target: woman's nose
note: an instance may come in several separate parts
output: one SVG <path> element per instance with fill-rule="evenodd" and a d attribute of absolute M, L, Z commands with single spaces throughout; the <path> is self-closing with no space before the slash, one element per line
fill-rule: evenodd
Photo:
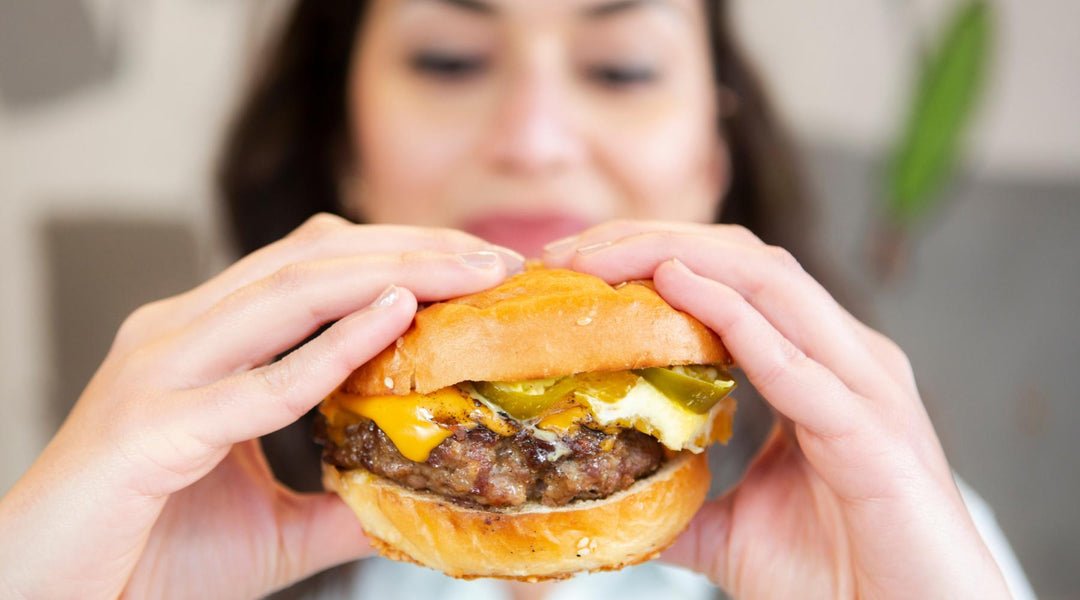
<path fill-rule="evenodd" d="M 522 176 L 551 175 L 572 166 L 585 156 L 585 143 L 574 121 L 572 100 L 568 84 L 558 72 L 537 65 L 513 75 L 503 93 L 493 119 L 489 139 L 489 157 L 494 167 L 504 173 Z"/>

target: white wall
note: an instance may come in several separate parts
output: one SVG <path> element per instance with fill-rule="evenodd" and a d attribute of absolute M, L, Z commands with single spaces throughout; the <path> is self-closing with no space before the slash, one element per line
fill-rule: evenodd
<path fill-rule="evenodd" d="M 208 173 L 215 154 L 220 129 L 243 77 L 252 4 L 247 1 L 196 1 L 154 0 L 121 3 L 97 0 L 89 3 L 102 30 L 117 28 L 126 51 L 117 79 L 55 103 L 16 113 L 0 109 L 0 324 L 5 336 L 0 348 L 0 393 L 4 411 L 0 424 L 0 493 L 9 488 L 48 440 L 43 407 L 52 375 L 47 369 L 45 271 L 35 232 L 41 216 L 52 212 L 168 216 L 191 222 L 206 249 L 205 271 L 212 270 L 218 258 Z M 127 9 L 122 19 L 115 19 L 119 8 Z"/>
<path fill-rule="evenodd" d="M 879 151 L 887 149 L 904 115 L 917 60 L 915 53 L 920 38 L 934 39 L 944 16 L 959 0 L 735 0 L 737 22 L 777 98 L 782 111 L 802 138 L 837 143 L 850 147 Z M 1004 175 L 1027 177 L 1076 177 L 1080 167 L 1080 42 L 1077 31 L 1080 20 L 1080 3 L 1075 0 L 996 0 L 997 38 L 989 94 L 977 119 L 971 151 L 972 163 Z"/>

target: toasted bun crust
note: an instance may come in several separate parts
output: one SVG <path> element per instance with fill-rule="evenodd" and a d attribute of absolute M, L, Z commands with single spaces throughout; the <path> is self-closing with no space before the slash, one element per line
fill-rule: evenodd
<path fill-rule="evenodd" d="M 354 372 L 344 385 L 347 392 L 361 395 L 404 394 L 414 391 L 425 394 L 464 381 L 515 381 L 548 378 L 578 373 L 688 364 L 719 364 L 731 361 L 719 338 L 696 319 L 669 306 L 652 288 L 651 282 L 631 282 L 614 288 L 597 277 L 566 270 L 535 268 L 513 277 L 493 289 L 429 306 L 416 315 L 413 325 L 399 341 Z"/>
<path fill-rule="evenodd" d="M 492 577 L 533 581 L 565 578 L 579 571 L 615 570 L 655 558 L 683 531 L 704 500 L 710 481 L 705 455 L 683 452 L 665 464 L 658 472 L 603 500 L 576 502 L 556 508 L 532 504 L 505 510 L 486 510 L 466 508 L 429 493 L 414 491 L 360 469 L 341 471 L 330 465 L 323 464 L 324 486 L 337 492 L 358 516 L 373 546 L 384 556 L 433 568 L 458 578 Z"/>

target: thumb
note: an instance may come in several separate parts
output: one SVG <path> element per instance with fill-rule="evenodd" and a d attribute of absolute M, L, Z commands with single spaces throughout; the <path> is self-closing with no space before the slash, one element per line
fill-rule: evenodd
<path fill-rule="evenodd" d="M 280 541 L 282 554 L 277 573 L 278 585 L 283 586 L 339 564 L 362 558 L 372 554 L 372 548 L 355 514 L 335 493 L 302 494 L 286 491 L 279 512 Z"/>
<path fill-rule="evenodd" d="M 775 481 L 778 475 L 784 476 L 791 453 L 798 452 L 781 419 L 774 427 L 769 437 L 748 468 L 741 482 L 721 497 L 705 503 L 692 520 L 687 529 L 661 557 L 662 561 L 689 569 L 706 576 L 715 584 L 726 590 L 739 583 L 732 577 L 737 577 L 740 567 L 732 565 L 741 562 L 741 557 L 731 555 L 739 552 L 740 548 L 732 549 L 732 533 L 738 504 L 740 519 L 740 533 L 745 534 L 745 508 L 748 503 L 752 505 L 754 515 L 760 517 L 759 522 L 773 524 L 775 515 L 769 512 L 773 504 L 768 497 L 770 489 L 775 491 Z"/>
<path fill-rule="evenodd" d="M 727 578 L 728 548 L 732 523 L 733 491 L 724 496 L 705 503 L 692 520 L 687 529 L 680 535 L 672 546 L 662 554 L 660 560 L 673 565 L 683 567 L 707 576 L 713 583 L 723 588 Z"/>

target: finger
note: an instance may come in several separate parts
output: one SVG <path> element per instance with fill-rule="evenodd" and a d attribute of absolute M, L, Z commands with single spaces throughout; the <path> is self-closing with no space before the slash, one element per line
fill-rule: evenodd
<path fill-rule="evenodd" d="M 177 425 L 209 447 L 222 447 L 273 432 L 295 421 L 322 400 L 355 370 L 397 339 L 409 327 L 416 310 L 417 300 L 407 289 L 391 286 L 372 305 L 337 322 L 320 335 L 275 363 L 234 375 L 204 387 L 186 392 L 193 397 Z"/>
<path fill-rule="evenodd" d="M 686 529 L 660 557 L 662 562 L 682 567 L 706 576 L 715 584 L 729 591 L 727 562 L 729 542 L 732 525 L 732 497 L 730 493 L 722 497 L 708 502 L 700 509 Z"/>
<path fill-rule="evenodd" d="M 639 233 L 667 231 L 696 234 L 753 246 L 764 246 L 764 242 L 749 230 L 739 225 L 692 224 L 675 222 L 621 220 L 599 225 L 579 234 L 567 237 L 547 245 L 543 257 L 545 264 L 550 267 L 568 268 L 578 249 L 596 249 L 596 245 L 614 241 Z M 849 323 L 868 350 L 885 368 L 894 381 L 912 392 L 917 393 L 914 375 L 906 355 L 887 337 L 867 326 L 841 307 Z"/>
<path fill-rule="evenodd" d="M 904 388 L 913 396 L 919 397 L 918 387 L 912 365 L 907 355 L 892 339 L 863 323 L 845 310 L 849 322 L 872 355 L 881 363 L 888 374 L 896 383 Z"/>
<path fill-rule="evenodd" d="M 176 370 L 174 383 L 185 388 L 203 385 L 231 373 L 261 364 L 298 344 L 324 324 L 353 312 L 372 302 L 378 293 L 391 284 L 409 289 L 421 302 L 441 300 L 490 288 L 504 279 L 507 267 L 497 254 L 487 250 L 457 255 L 429 252 L 361 256 L 295 264 L 231 294 L 177 335 L 165 351 L 175 357 L 171 364 L 184 364 L 185 368 Z"/>
<path fill-rule="evenodd" d="M 279 514 L 279 524 L 283 569 L 278 571 L 279 580 L 275 584 L 283 586 L 336 565 L 361 558 L 372 554 L 372 548 L 355 514 L 337 495 L 332 493 L 300 494 L 285 492 L 282 503 L 283 507 Z"/>
<path fill-rule="evenodd" d="M 242 258 L 218 275 L 189 291 L 150 306 L 127 326 L 132 332 L 126 345 L 133 345 L 153 335 L 183 327 L 225 297 L 238 289 L 270 276 L 289 264 L 366 254 L 393 253 L 424 250 L 457 253 L 488 249 L 500 254 L 512 272 L 520 270 L 525 258 L 512 250 L 491 244 L 479 238 L 457 230 L 391 225 L 356 225 L 334 215 L 320 214 L 311 218 L 287 236 Z"/>
<path fill-rule="evenodd" d="M 733 595 L 749 591 L 742 589 L 739 564 L 775 562 L 774 548 L 755 539 L 748 544 L 734 534 L 746 535 L 746 528 L 766 523 L 772 535 L 782 535 L 789 530 L 797 531 L 813 525 L 800 520 L 804 514 L 800 511 L 784 511 L 773 502 L 761 502 L 761 498 L 775 495 L 775 487 L 801 477 L 800 466 L 801 456 L 788 438 L 776 426 L 748 468 L 744 478 L 737 487 L 718 498 L 705 503 L 673 545 L 661 555 L 661 561 L 701 573 Z M 787 501 L 813 504 L 813 498 L 802 500 L 788 496 Z M 737 521 L 741 526 L 737 533 L 733 527 Z M 800 494 L 805 492 L 795 489 L 790 494 Z M 748 535 L 760 535 L 758 531 L 750 531 Z M 749 556 L 753 553 L 766 553 L 762 556 Z"/>
<path fill-rule="evenodd" d="M 879 391 L 883 385 L 895 388 L 894 382 L 873 356 L 850 322 L 848 313 L 783 249 L 761 245 L 747 245 L 725 239 L 673 232 L 649 232 L 624 238 L 614 243 L 585 252 L 578 252 L 570 266 L 576 270 L 597 275 L 612 283 L 650 277 L 659 265 L 675 256 L 695 272 L 728 285 L 742 295 L 788 339 L 814 359 L 836 373 L 854 390 L 866 395 Z"/>
<path fill-rule="evenodd" d="M 719 282 L 697 275 L 679 261 L 673 260 L 664 263 L 655 273 L 654 280 L 657 290 L 673 307 L 691 314 L 717 333 L 751 383 L 771 406 L 800 426 L 821 436 L 844 436 L 852 431 L 853 424 L 864 418 L 865 404 L 833 373 L 810 357 L 784 336 L 737 291 Z"/>
<path fill-rule="evenodd" d="M 568 268 L 577 250 L 598 244 L 617 240 L 632 235 L 653 231 L 668 231 L 709 236 L 752 245 L 763 245 L 762 241 L 748 229 L 740 225 L 726 224 L 709 224 L 638 220 L 618 220 L 597 226 L 578 234 L 555 241 L 545 246 L 542 258 L 545 265 L 554 268 Z"/>
<path fill-rule="evenodd" d="M 491 244 L 475 236 L 456 230 L 397 225 L 356 225 L 333 215 L 317 215 L 284 238 L 243 258 L 221 274 L 207 288 L 210 292 L 219 291 L 218 299 L 238 288 L 269 276 L 288 264 L 364 254 L 385 254 L 425 250 L 458 253 L 480 250 L 497 251 L 507 263 L 523 264 L 524 258 L 514 251 Z"/>

